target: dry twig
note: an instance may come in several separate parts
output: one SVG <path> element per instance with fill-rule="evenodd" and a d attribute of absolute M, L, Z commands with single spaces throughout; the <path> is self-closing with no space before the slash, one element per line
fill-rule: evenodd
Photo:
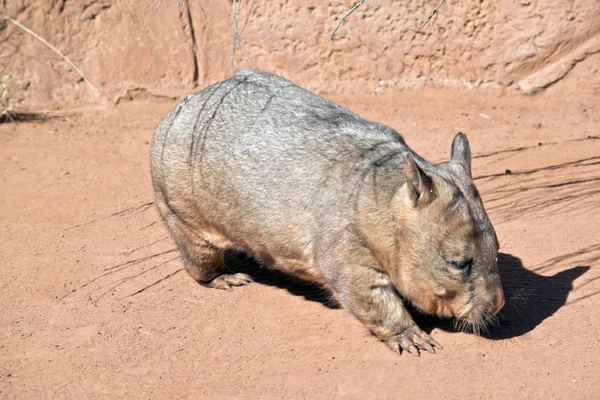
<path fill-rule="evenodd" d="M 239 45 L 240 49 L 245 60 L 248 61 L 251 67 L 254 67 L 252 60 L 248 57 L 245 51 L 241 38 L 241 33 L 245 28 L 253 9 L 254 5 L 254 0 L 251 1 L 251 4 L 244 23 L 242 27 L 241 32 L 238 28 L 239 21 L 239 17 L 241 12 L 241 0 L 233 0 L 232 3 L 233 32 L 233 38 L 231 58 L 231 69 L 233 73 L 235 70 L 234 64 L 235 62 L 235 50 L 236 44 Z"/>
<path fill-rule="evenodd" d="M 242 34 L 249 20 L 249 19 L 254 7 L 254 0 L 251 0 L 250 8 L 248 12 L 244 23 L 240 32 L 240 34 Z"/>
<path fill-rule="evenodd" d="M 236 42 L 237 44 L 238 32 L 237 27 L 239 16 L 239 11 L 241 4 L 241 0 L 236 0 L 232 0 L 232 7 L 233 29 L 233 39 L 231 57 L 231 67 L 232 73 L 234 72 L 235 52 Z M 236 1 L 237 1 L 238 6 L 236 11 Z"/>
<path fill-rule="evenodd" d="M 98 97 L 98 92 L 96 88 L 76 65 L 67 57 L 55 47 L 43 38 L 38 35 L 34 32 L 17 21 L 7 16 L 4 16 L 4 19 L 13 24 L 42 43 L 54 52 L 71 66 L 79 74 L 92 90 L 95 97 Z"/>
<path fill-rule="evenodd" d="M 332 40 L 334 35 L 337 31 L 341 25 L 349 15 L 350 15 L 359 7 L 363 4 L 364 0 L 359 0 L 359 2 L 349 11 L 340 19 L 338 23 L 334 29 L 331 33 L 329 39 Z"/>
<path fill-rule="evenodd" d="M 13 107 L 13 103 L 10 91 L 10 86 L 11 74 L 3 74 L 4 70 L 0 68 L 0 119 L 3 119 L 5 117 L 13 122 L 15 122 L 10 113 Z"/>
<path fill-rule="evenodd" d="M 208 34 L 209 32 L 209 37 L 212 38 L 212 33 L 210 27 L 210 25 L 208 19 L 207 14 L 200 0 L 197 0 L 199 6 L 203 15 L 207 28 Z M 178 8 L 181 5 L 185 6 L 185 0 L 176 0 L 176 4 Z M 159 0 L 155 8 L 154 12 L 156 13 L 161 5 L 163 0 Z"/>
<path fill-rule="evenodd" d="M 446 0 L 441 0 L 440 2 L 430 15 L 424 22 L 421 26 L 420 28 L 422 28 L 430 21 L 440 8 L 443 4 L 445 1 Z"/>
<path fill-rule="evenodd" d="M 212 34 L 209 23 L 207 14 L 200 0 L 197 1 L 203 15 L 206 25 L 208 33 L 210 38 L 212 38 Z"/>
<path fill-rule="evenodd" d="M 178 8 L 181 5 L 185 6 L 185 0 L 176 0 L 176 4 Z M 159 0 L 157 5 L 154 11 L 155 13 L 157 12 L 159 8 L 162 3 L 162 0 Z"/>

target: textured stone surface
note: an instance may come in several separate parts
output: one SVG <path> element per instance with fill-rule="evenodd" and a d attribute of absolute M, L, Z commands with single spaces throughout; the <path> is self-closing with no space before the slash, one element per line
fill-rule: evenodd
<path fill-rule="evenodd" d="M 576 64 L 595 54 L 600 53 L 600 35 L 597 35 L 561 59 L 536 72 L 518 83 L 519 88 L 524 92 L 528 94 L 534 94 L 563 78 L 566 74 L 570 72 Z"/>
<path fill-rule="evenodd" d="M 425 28 L 419 28 L 438 1 L 411 0 L 400 2 L 388 0 L 368 0 L 348 18 L 331 42 L 328 36 L 339 18 L 353 6 L 353 1 L 323 1 L 257 0 L 242 35 L 244 51 L 236 50 L 235 68 L 257 67 L 279 73 L 311 89 L 323 92 L 384 91 L 389 85 L 407 88 L 428 85 L 467 88 L 506 87 L 527 89 L 528 79 L 548 69 L 556 69 L 561 60 L 578 60 L 544 87 L 580 71 L 573 65 L 594 54 L 586 51 L 581 59 L 581 46 L 600 37 L 600 2 L 596 0 L 557 1 L 515 0 L 446 2 Z M 209 19 L 210 33 L 197 2 L 189 1 L 189 8 L 176 7 L 175 2 L 166 0 L 154 14 L 155 2 L 96 0 L 15 0 L 1 6 L 0 12 L 18 20 L 51 42 L 81 68 L 109 101 L 142 96 L 175 96 L 231 75 L 232 19 L 231 2 L 223 0 L 201 0 Z M 21 97 L 31 105 L 76 101 L 97 102 L 76 72 L 37 41 L 3 20 L 0 30 L 0 62 L 4 69 L 12 72 Z M 593 66 L 585 70 L 585 79 L 569 79 L 569 89 L 600 91 L 600 76 Z M 240 31 L 244 23 L 251 2 L 244 1 L 241 6 Z"/>

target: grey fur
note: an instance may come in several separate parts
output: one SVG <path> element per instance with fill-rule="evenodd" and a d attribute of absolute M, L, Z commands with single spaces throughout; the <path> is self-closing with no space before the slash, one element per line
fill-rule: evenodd
<path fill-rule="evenodd" d="M 152 179 L 159 209 L 182 253 L 186 268 L 197 281 L 207 286 L 222 288 L 249 283 L 249 277 L 227 274 L 222 257 L 223 248 L 233 248 L 249 252 L 266 263 L 306 279 L 313 279 L 330 288 L 336 297 L 382 340 L 395 350 L 405 349 L 413 353 L 439 345 L 417 327 L 404 307 L 402 297 L 441 315 L 454 315 L 462 310 L 461 317 L 476 326 L 497 311 L 502 297 L 495 259 L 497 252 L 497 239 L 470 178 L 470 152 L 466 136 L 454 140 L 451 164 L 435 165 L 427 162 L 412 151 L 397 132 L 387 126 L 366 120 L 343 107 L 315 95 L 280 77 L 261 71 L 247 70 L 188 96 L 177 105 L 158 126 L 153 137 L 151 156 Z M 453 253 L 474 259 L 471 276 L 459 276 L 448 264 Z M 407 153 L 416 161 L 405 168 Z M 450 222 L 439 221 L 448 213 Z M 458 234 L 448 233 L 455 226 Z"/>

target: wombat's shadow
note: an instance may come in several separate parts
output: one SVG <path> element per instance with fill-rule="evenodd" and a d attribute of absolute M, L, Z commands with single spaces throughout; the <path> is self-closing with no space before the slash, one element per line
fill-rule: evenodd
<path fill-rule="evenodd" d="M 509 254 L 499 253 L 498 262 L 506 303 L 502 310 L 498 315 L 498 324 L 481 333 L 483 337 L 494 340 L 508 339 L 520 336 L 531 331 L 547 318 L 551 316 L 566 303 L 567 298 L 573 287 L 573 281 L 589 270 L 590 266 L 577 266 L 560 272 L 552 276 L 542 276 L 523 267 L 520 259 Z M 331 309 L 342 308 L 332 297 L 329 291 L 317 284 L 303 281 L 289 275 L 262 266 L 253 259 L 241 253 L 229 251 L 226 254 L 226 263 L 232 271 L 247 273 L 258 283 L 281 288 L 297 296 L 301 296 L 310 301 L 319 302 Z M 448 331 L 456 331 L 451 320 L 445 320 L 422 314 L 408 306 L 418 326 L 430 333 L 435 327 Z"/>
<path fill-rule="evenodd" d="M 331 309 L 339 309 L 341 307 L 332 296 L 330 291 L 316 283 L 308 282 L 297 278 L 293 276 L 280 271 L 275 270 L 265 266 L 261 266 L 256 260 L 244 253 L 231 250 L 225 251 L 225 262 L 228 268 L 233 272 L 241 272 L 250 275 L 255 282 L 266 285 L 278 287 L 286 290 L 294 295 L 304 297 L 306 300 L 318 302 Z"/>

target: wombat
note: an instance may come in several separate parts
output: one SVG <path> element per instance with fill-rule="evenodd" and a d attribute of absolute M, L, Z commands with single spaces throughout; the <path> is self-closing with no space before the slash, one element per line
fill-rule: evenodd
<path fill-rule="evenodd" d="M 181 253 L 185 268 L 196 281 L 207 287 L 226 289 L 251 283 L 249 275 L 229 272 L 224 262 L 224 248 L 247 252 L 265 264 L 304 279 L 316 281 L 330 289 L 334 296 L 380 339 L 400 355 L 404 349 L 419 356 L 419 349 L 433 352 L 441 346 L 415 324 L 403 302 L 408 302 L 424 312 L 454 318 L 476 329 L 487 324 L 503 306 L 504 300 L 497 264 L 498 240 L 471 177 L 470 146 L 464 133 L 458 133 L 452 143 L 449 163 L 433 164 L 416 155 L 394 129 L 365 119 L 341 106 L 313 94 L 274 74 L 248 69 L 185 98 L 160 122 L 153 136 L 151 151 L 152 179 L 158 208 Z"/>

